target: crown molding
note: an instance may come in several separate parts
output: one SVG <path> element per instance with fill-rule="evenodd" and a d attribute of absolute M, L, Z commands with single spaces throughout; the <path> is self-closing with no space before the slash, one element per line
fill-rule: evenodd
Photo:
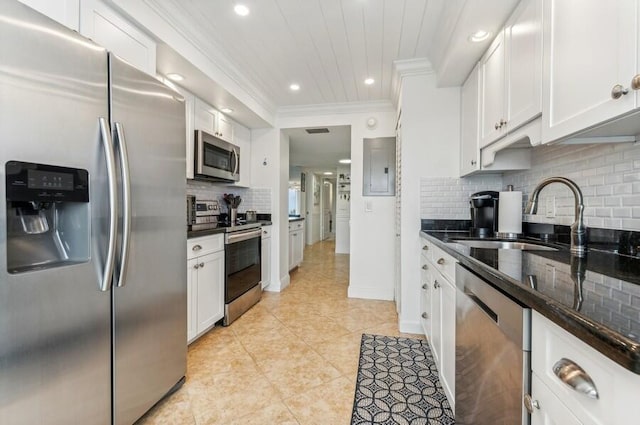
<path fill-rule="evenodd" d="M 391 92 L 393 104 L 397 106 L 399 101 L 401 85 L 402 85 L 402 81 L 405 77 L 423 75 L 431 75 L 436 73 L 429 61 L 425 58 L 415 58 L 417 59 L 398 60 L 394 61 L 393 64 L 392 83 Z"/>
<path fill-rule="evenodd" d="M 294 117 L 309 116 L 332 115 L 349 114 L 379 112 L 386 112 L 395 111 L 395 107 L 390 100 L 380 100 L 378 101 L 352 102 L 340 103 L 332 103 L 305 105 L 285 106 L 277 109 L 276 117 L 277 119 Z"/>

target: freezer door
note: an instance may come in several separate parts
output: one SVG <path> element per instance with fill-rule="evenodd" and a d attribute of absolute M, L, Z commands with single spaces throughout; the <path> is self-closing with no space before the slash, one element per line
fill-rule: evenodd
<path fill-rule="evenodd" d="M 114 288 L 114 424 L 121 425 L 133 423 L 167 393 L 186 374 L 187 324 L 186 247 L 185 110 L 181 97 L 161 83 L 110 54 L 110 65 L 112 129 L 120 128 L 118 134 L 113 133 L 117 156 L 121 159 L 124 145 L 127 151 L 130 186 L 130 209 L 131 221 L 128 251 L 121 287 Z M 126 211 L 122 211 L 121 222 L 127 223 Z M 128 235 L 124 231 L 119 241 L 126 241 Z M 123 193 L 127 193 L 126 177 L 123 181 Z M 116 275 L 120 274 L 121 261 L 116 267 Z"/>
<path fill-rule="evenodd" d="M 4 425 L 31 424 L 111 424 L 111 384 L 110 293 L 98 290 L 107 243 L 103 235 L 109 210 L 106 204 L 106 170 L 98 117 L 108 118 L 107 87 L 107 54 L 103 49 L 16 1 L 0 1 L 0 423 Z M 5 164 L 11 160 L 85 169 L 89 176 L 89 204 L 83 204 L 86 227 L 75 229 L 70 222 L 65 231 L 89 252 L 89 260 L 47 268 L 43 266 L 10 273 L 7 266 L 8 215 L 5 182 Z M 52 232 L 64 217 L 60 216 L 48 223 L 48 233 L 17 238 L 24 249 L 24 261 L 29 262 L 29 248 L 52 238 Z M 11 228 L 12 241 L 14 232 L 24 232 L 23 228 Z"/>

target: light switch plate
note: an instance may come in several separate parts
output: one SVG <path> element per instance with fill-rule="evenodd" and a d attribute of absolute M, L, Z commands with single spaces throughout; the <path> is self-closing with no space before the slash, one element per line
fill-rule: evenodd
<path fill-rule="evenodd" d="M 369 200 L 368 200 L 366 201 L 365 202 L 365 212 L 372 212 L 373 210 L 373 202 Z"/>
<path fill-rule="evenodd" d="M 551 196 L 546 198 L 546 202 L 545 215 L 548 218 L 552 218 L 556 217 L 556 207 L 555 196 Z"/>

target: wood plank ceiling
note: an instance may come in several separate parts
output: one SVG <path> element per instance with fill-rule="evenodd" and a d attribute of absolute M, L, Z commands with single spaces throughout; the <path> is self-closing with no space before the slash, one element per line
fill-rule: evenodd
<path fill-rule="evenodd" d="M 209 56 L 228 63 L 227 67 L 238 73 L 238 78 L 259 91 L 276 106 L 287 106 L 381 100 L 391 100 L 392 61 L 400 59 L 426 58 L 435 25 L 428 23 L 433 18 L 433 0 L 245 0 L 240 2 L 250 8 L 250 15 L 242 17 L 235 14 L 233 8 L 236 2 L 231 0 L 144 0 L 148 5 L 168 16 L 181 31 Z M 294 93 L 288 87 L 293 83 L 300 84 L 300 90 Z M 375 83 L 369 86 L 363 83 L 366 78 L 375 78 Z"/>

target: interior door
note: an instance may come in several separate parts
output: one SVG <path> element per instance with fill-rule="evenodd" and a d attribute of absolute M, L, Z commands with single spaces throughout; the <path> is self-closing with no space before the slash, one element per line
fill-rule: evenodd
<path fill-rule="evenodd" d="M 103 49 L 20 3 L 13 1 L 0 1 L 0 65 L 0 262 L 0 423 L 4 425 L 31 424 L 111 424 L 110 313 L 110 293 L 98 290 L 103 267 L 106 240 L 101 232 L 108 213 L 104 157 L 103 144 L 100 136 L 99 117 L 108 118 L 107 97 L 107 55 Z M 90 259 L 82 263 L 10 273 L 7 268 L 7 208 L 5 182 L 5 163 L 12 160 L 85 169 L 89 175 L 89 207 L 86 214 L 92 213 L 90 232 L 76 233 L 90 248 Z M 40 236 L 51 238 L 57 223 L 49 222 L 50 230 L 44 234 L 27 236 L 21 241 L 36 251 L 38 246 L 33 240 Z"/>
<path fill-rule="evenodd" d="M 184 138 L 185 130 L 185 117 L 184 104 L 178 94 L 151 77 L 125 63 L 114 55 L 110 55 L 111 117 L 113 129 L 119 124 L 123 132 L 114 136 L 119 160 L 125 145 L 128 153 L 131 199 L 131 235 L 128 258 L 124 272 L 124 285 L 113 290 L 114 320 L 114 424 L 130 425 L 150 408 L 184 376 L 186 371 L 187 324 L 186 243 L 185 220 L 186 167 Z"/>

